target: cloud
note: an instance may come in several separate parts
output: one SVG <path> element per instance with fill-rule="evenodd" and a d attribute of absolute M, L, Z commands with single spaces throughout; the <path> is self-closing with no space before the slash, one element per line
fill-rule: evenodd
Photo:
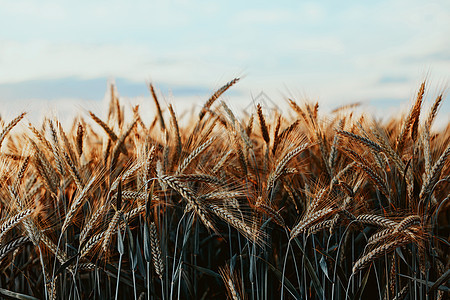
<path fill-rule="evenodd" d="M 81 1 L 75 2 L 45 1 L 35 4 L 32 0 L 0 1 L 0 26 L 10 29 L 0 31 L 0 96 L 25 97 L 28 89 L 43 99 L 78 98 L 101 98 L 104 92 L 107 78 L 118 78 L 119 92 L 128 97 L 146 95 L 145 81 L 153 80 L 166 95 L 171 91 L 174 96 L 191 97 L 203 101 L 208 94 L 236 76 L 247 76 L 226 95 L 231 101 L 251 101 L 251 96 L 263 91 L 272 98 L 277 100 L 287 94 L 298 97 L 308 96 L 325 104 L 377 99 L 409 99 L 428 69 L 434 79 L 448 81 L 450 58 L 448 4 L 443 1 L 424 2 L 399 0 L 361 3 L 303 2 L 283 6 L 273 2 L 264 5 L 244 2 L 212 3 L 201 1 L 180 1 L 176 3 L 147 1 L 126 2 L 122 1 Z"/>
<path fill-rule="evenodd" d="M 84 99 L 98 100 L 103 99 L 105 93 L 108 89 L 109 82 L 114 82 L 121 95 L 129 98 L 145 96 L 149 95 L 147 84 L 143 79 L 141 82 L 136 82 L 123 78 L 115 78 L 114 80 L 104 77 L 88 79 L 83 79 L 75 77 L 67 77 L 63 78 L 38 80 L 31 80 L 13 83 L 0 84 L 0 101 L 7 101 L 33 99 L 40 99 L 51 100 L 67 98 Z M 211 92 L 211 88 L 205 86 L 183 85 L 173 85 L 158 81 L 153 83 L 156 88 L 166 95 L 171 94 L 177 97 L 204 95 Z M 237 95 L 239 91 L 231 91 L 231 95 Z"/>

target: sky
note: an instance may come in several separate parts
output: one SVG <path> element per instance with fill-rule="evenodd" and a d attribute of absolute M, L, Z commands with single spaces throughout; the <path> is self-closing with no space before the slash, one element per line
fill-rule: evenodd
<path fill-rule="evenodd" d="M 84 109 L 101 111 L 104 107 L 108 82 L 115 81 L 120 97 L 127 103 L 140 103 L 151 110 L 147 83 L 152 82 L 167 103 L 173 103 L 179 111 L 189 106 L 201 106 L 213 91 L 237 76 L 243 79 L 224 96 L 232 107 L 240 108 L 258 101 L 261 94 L 274 103 L 282 103 L 288 97 L 318 101 L 325 110 L 347 103 L 360 101 L 379 115 L 396 114 L 399 108 L 406 108 L 412 100 L 422 80 L 428 79 L 428 101 L 447 88 L 450 78 L 450 1 L 397 0 L 383 1 L 173 1 L 102 1 L 0 0 L 0 115 L 12 117 L 25 109 L 36 116 L 50 112 L 64 117 Z M 450 118 L 450 105 L 446 101 L 441 109 L 440 118 L 445 124 Z"/>

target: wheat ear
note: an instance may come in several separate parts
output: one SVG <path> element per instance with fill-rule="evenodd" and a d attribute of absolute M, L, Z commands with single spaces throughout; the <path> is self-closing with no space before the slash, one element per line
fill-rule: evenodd
<path fill-rule="evenodd" d="M 3 237 L 5 236 L 7 232 L 13 228 L 20 222 L 25 218 L 29 216 L 33 211 L 32 209 L 27 209 L 15 215 L 4 222 L 3 223 L 0 227 L 0 246 L 2 243 Z"/>
<path fill-rule="evenodd" d="M 165 131 L 166 128 L 160 104 L 154 88 L 152 84 L 150 82 L 149 87 L 151 94 L 156 106 L 158 114 L 158 116 L 162 130 Z"/>
<path fill-rule="evenodd" d="M 214 93 L 206 102 L 201 110 L 201 111 L 199 115 L 199 119 L 202 120 L 206 113 L 215 101 L 225 92 L 232 86 L 237 83 L 240 79 L 239 78 L 235 78 L 223 86 Z"/>
<path fill-rule="evenodd" d="M 61 229 L 61 233 L 64 233 L 67 228 L 78 210 L 84 202 L 84 201 L 87 197 L 88 192 L 93 184 L 95 180 L 95 176 L 93 176 L 93 177 L 89 182 L 84 188 L 84 189 L 80 191 L 79 195 L 77 197 L 73 202 L 70 207 L 67 213 L 63 224 Z"/>
<path fill-rule="evenodd" d="M 215 138 L 216 137 L 212 137 L 189 154 L 189 156 L 185 158 L 178 168 L 175 174 L 176 175 L 183 173 L 185 169 L 189 166 L 196 157 L 203 152 L 214 142 Z"/>
<path fill-rule="evenodd" d="M 24 112 L 22 113 L 11 121 L 3 130 L 0 134 L 0 148 L 2 144 L 6 136 L 12 129 L 14 127 L 19 123 L 26 114 L 26 112 Z"/>
<path fill-rule="evenodd" d="M 436 162 L 427 177 L 425 181 L 422 185 L 422 188 L 419 197 L 421 200 L 428 196 L 437 182 L 440 176 L 442 170 L 448 157 L 450 154 L 450 144 Z"/>
<path fill-rule="evenodd" d="M 364 256 L 355 263 L 352 270 L 354 274 L 355 273 L 369 265 L 371 262 L 387 253 L 388 253 L 394 250 L 398 247 L 402 246 L 409 243 L 410 241 L 408 238 L 404 237 L 400 237 L 395 240 L 389 243 L 384 244 L 368 253 L 368 254 Z"/>
<path fill-rule="evenodd" d="M 3 258 L 11 252 L 17 249 L 25 244 L 32 241 L 30 239 L 28 236 L 22 236 L 24 237 L 20 237 L 10 242 L 4 246 L 0 249 L 0 263 L 3 259 Z"/>
<path fill-rule="evenodd" d="M 395 229 L 398 224 L 397 222 L 387 219 L 381 216 L 369 214 L 365 214 L 357 216 L 357 221 L 362 222 L 360 223 L 375 225 L 387 228 L 394 229 Z"/>
<path fill-rule="evenodd" d="M 333 212 L 335 210 L 332 208 L 327 208 L 320 210 L 308 216 L 308 220 L 303 220 L 293 227 L 290 234 L 290 238 L 291 240 L 306 230 L 314 223 L 325 216 L 326 216 Z"/>
<path fill-rule="evenodd" d="M 278 163 L 274 171 L 269 175 L 266 190 L 269 191 L 273 186 L 277 179 L 282 175 L 285 168 L 288 163 L 295 157 L 303 151 L 308 147 L 308 143 L 304 143 L 303 145 L 297 147 L 291 151 L 286 154 Z"/>

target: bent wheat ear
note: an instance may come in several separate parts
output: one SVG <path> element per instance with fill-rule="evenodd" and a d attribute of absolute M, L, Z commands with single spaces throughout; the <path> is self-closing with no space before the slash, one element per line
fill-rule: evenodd
<path fill-rule="evenodd" d="M 20 222 L 25 218 L 29 216 L 33 211 L 32 209 L 27 209 L 10 218 L 6 221 L 0 226 L 0 246 L 2 241 L 2 240 L 6 233 L 13 228 Z"/>
<path fill-rule="evenodd" d="M 373 261 L 382 256 L 386 253 L 392 252 L 394 250 L 399 247 L 409 243 L 410 241 L 408 238 L 404 237 L 400 237 L 396 239 L 396 240 L 389 243 L 383 245 L 373 250 L 369 253 L 357 261 L 354 265 L 352 270 L 354 274 L 355 273 L 360 270 L 366 267 Z"/>
<path fill-rule="evenodd" d="M 112 131 L 106 123 L 105 123 L 93 113 L 90 110 L 89 113 L 91 117 L 96 123 L 102 127 L 112 141 L 117 141 L 118 139 L 117 135 Z"/>
<path fill-rule="evenodd" d="M 421 223 L 421 218 L 417 215 L 412 215 L 403 219 L 397 226 L 394 230 L 394 233 L 400 232 L 401 233 L 406 230 L 410 227 L 414 225 L 417 225 Z"/>
<path fill-rule="evenodd" d="M 362 222 L 360 223 L 375 225 L 392 229 L 395 229 L 398 224 L 397 222 L 387 219 L 381 216 L 370 214 L 365 214 L 357 216 L 357 221 Z"/>
<path fill-rule="evenodd" d="M 368 245 L 370 245 L 378 242 L 382 240 L 382 239 L 386 239 L 388 236 L 392 235 L 394 231 L 390 228 L 387 228 L 377 232 L 372 235 L 367 242 Z"/>
<path fill-rule="evenodd" d="M 214 142 L 215 138 L 216 137 L 212 137 L 189 154 L 189 156 L 181 163 L 176 172 L 175 175 L 178 175 L 182 173 L 192 162 L 196 157 L 204 151 Z"/>
<path fill-rule="evenodd" d="M 334 211 L 333 208 L 327 208 L 320 210 L 310 215 L 307 220 L 303 220 L 301 221 L 291 230 L 290 237 L 291 241 L 293 239 L 306 230 L 313 224 L 320 219 L 330 214 Z"/>
<path fill-rule="evenodd" d="M 354 141 L 355 141 L 363 145 L 367 146 L 371 148 L 377 152 L 382 152 L 382 147 L 376 143 L 369 139 L 355 134 L 347 131 L 342 130 L 338 130 L 335 132 L 339 135 L 350 138 Z"/>
<path fill-rule="evenodd" d="M 304 143 L 303 145 L 297 147 L 293 150 L 287 153 L 278 163 L 274 171 L 269 175 L 267 183 L 267 187 L 266 190 L 269 191 L 273 186 L 277 179 L 282 175 L 285 168 L 288 163 L 295 157 L 303 151 L 308 147 L 308 143 Z"/>
<path fill-rule="evenodd" d="M 215 101 L 225 92 L 232 86 L 237 83 L 240 79 L 241 78 L 235 78 L 223 86 L 214 93 L 207 101 L 204 105 L 199 115 L 199 120 L 202 120 L 206 113 Z"/>
<path fill-rule="evenodd" d="M 247 239 L 251 241 L 259 239 L 259 235 L 257 231 L 252 230 L 243 220 L 238 218 L 231 213 L 231 212 L 226 209 L 222 207 L 220 207 L 214 204 L 209 204 L 208 206 L 210 210 L 211 211 L 226 222 L 235 228 L 244 235 Z"/>
<path fill-rule="evenodd" d="M 106 232 L 107 231 L 105 231 L 91 237 L 86 243 L 83 247 L 80 252 L 80 258 L 82 258 L 89 254 L 90 252 L 93 248 L 95 246 L 103 239 Z"/>
<path fill-rule="evenodd" d="M 0 249 L 0 262 L 4 259 L 6 255 L 24 245 L 27 243 L 31 242 L 30 238 L 27 236 L 22 236 L 24 237 L 20 237 L 10 242 L 4 246 Z"/>
<path fill-rule="evenodd" d="M 14 127 L 21 121 L 26 114 L 26 112 L 24 112 L 10 122 L 3 130 L 0 134 L 0 148 L 2 144 L 2 143 L 6 136 L 12 129 Z"/>
<path fill-rule="evenodd" d="M 441 174 L 441 172 L 444 166 L 447 159 L 450 155 L 450 144 L 436 162 L 431 170 L 422 186 L 422 188 L 419 197 L 422 200 L 431 193 L 432 190 L 434 186 L 437 182 Z"/>

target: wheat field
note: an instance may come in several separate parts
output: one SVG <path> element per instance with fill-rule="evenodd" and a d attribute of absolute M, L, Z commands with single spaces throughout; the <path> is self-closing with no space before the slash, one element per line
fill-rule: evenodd
<path fill-rule="evenodd" d="M 426 81 L 421 84 L 408 112 L 397 119 L 377 121 L 368 114 L 357 112 L 354 105 L 343 106 L 327 114 L 321 114 L 319 104 L 286 99 L 291 109 L 284 113 L 256 104 L 251 113 L 238 117 L 220 97 L 240 79 L 234 79 L 215 92 L 197 114 L 184 117 L 183 121 L 171 105 L 161 107 L 158 93 L 150 83 L 149 89 L 154 101 L 154 119 L 142 119 L 138 106 L 132 108 L 132 115 L 127 115 L 112 86 L 109 110 L 102 117 L 89 112 L 74 120 L 71 129 L 65 129 L 57 119 L 47 118 L 38 126 L 28 124 L 25 112 L 12 120 L 1 120 L 0 148 L 0 296 L 10 299 L 371 299 L 443 299 L 449 294 L 450 260 L 449 246 L 450 184 L 450 123 L 436 131 L 432 126 L 444 97 L 442 93 L 435 99 L 425 99 Z"/>

